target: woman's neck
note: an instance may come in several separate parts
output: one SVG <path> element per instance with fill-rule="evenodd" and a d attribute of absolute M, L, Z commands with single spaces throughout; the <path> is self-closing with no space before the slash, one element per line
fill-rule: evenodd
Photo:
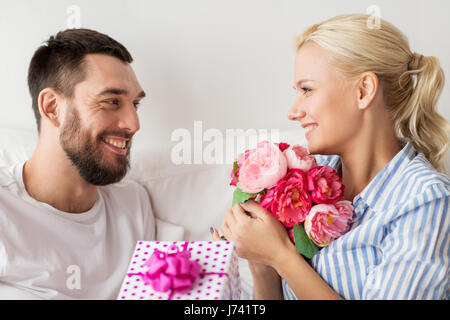
<path fill-rule="evenodd" d="M 360 193 L 361 193 L 370 182 L 395 156 L 401 149 L 401 146 L 398 140 L 394 136 L 390 139 L 374 139 L 360 144 L 356 144 L 357 147 L 349 148 L 345 153 L 341 154 L 341 168 L 342 180 L 345 186 L 344 200 L 352 201 Z"/>

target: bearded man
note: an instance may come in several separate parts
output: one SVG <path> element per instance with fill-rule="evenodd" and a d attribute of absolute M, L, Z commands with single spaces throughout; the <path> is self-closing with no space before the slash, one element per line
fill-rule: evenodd
<path fill-rule="evenodd" d="M 116 299 L 137 240 L 155 240 L 155 221 L 148 194 L 142 186 L 132 181 L 120 182 L 130 168 L 129 159 L 132 137 L 140 128 L 137 110 L 139 103 L 145 95 L 130 64 L 134 60 L 123 45 L 106 35 L 89 29 L 69 29 L 52 36 L 34 53 L 28 70 L 28 83 L 39 134 L 37 146 L 30 159 L 8 168 L 0 168 L 0 282 L 32 293 L 41 298 L 52 299 L 78 298 L 83 299 Z"/>

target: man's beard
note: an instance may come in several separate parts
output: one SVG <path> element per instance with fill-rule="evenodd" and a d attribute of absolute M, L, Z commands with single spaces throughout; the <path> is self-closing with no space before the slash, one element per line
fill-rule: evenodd
<path fill-rule="evenodd" d="M 120 181 L 126 174 L 130 166 L 129 162 L 130 154 L 131 140 L 128 141 L 127 156 L 114 154 L 115 160 L 111 161 L 109 156 L 104 154 L 104 149 L 102 137 L 107 134 L 113 134 L 131 139 L 130 135 L 122 132 L 105 132 L 99 135 L 97 139 L 93 142 L 89 131 L 82 127 L 80 118 L 75 106 L 69 106 L 70 110 L 65 120 L 60 136 L 60 143 L 66 154 L 78 171 L 81 177 L 85 179 L 90 184 L 99 186 L 106 185 Z"/>

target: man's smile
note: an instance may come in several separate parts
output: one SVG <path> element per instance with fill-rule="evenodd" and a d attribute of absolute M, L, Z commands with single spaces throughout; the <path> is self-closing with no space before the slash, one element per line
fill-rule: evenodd
<path fill-rule="evenodd" d="M 117 137 L 104 137 L 102 140 L 107 147 L 112 151 L 118 154 L 122 155 L 126 155 L 127 153 L 127 141 L 128 139 Z"/>

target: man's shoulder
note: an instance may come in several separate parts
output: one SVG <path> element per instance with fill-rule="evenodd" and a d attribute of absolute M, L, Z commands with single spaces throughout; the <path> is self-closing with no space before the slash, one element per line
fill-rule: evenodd
<path fill-rule="evenodd" d="M 13 164 L 15 165 L 5 166 L 0 166 L 0 188 L 3 189 L 8 188 L 13 184 L 17 183 L 15 175 L 15 172 L 20 164 Z"/>

